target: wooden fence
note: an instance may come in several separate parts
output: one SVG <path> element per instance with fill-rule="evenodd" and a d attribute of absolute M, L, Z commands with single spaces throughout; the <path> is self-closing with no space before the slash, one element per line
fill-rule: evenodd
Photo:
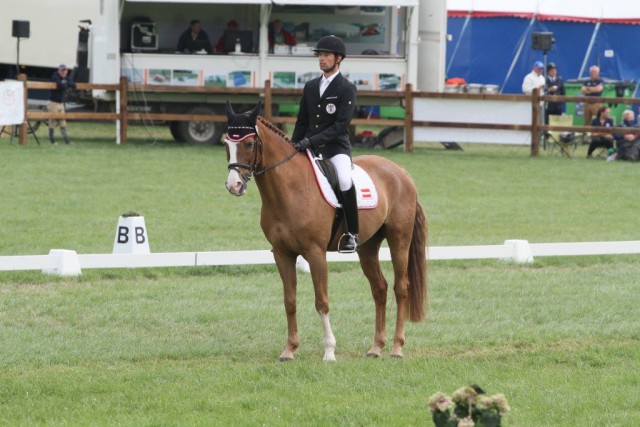
<path fill-rule="evenodd" d="M 541 118 L 542 102 L 593 102 L 593 97 L 569 96 L 541 96 L 537 88 L 532 95 L 419 92 L 413 91 L 412 85 L 407 84 L 403 91 L 358 91 L 359 102 L 364 105 L 393 104 L 405 107 L 405 118 L 399 119 L 358 118 L 352 120 L 352 125 L 403 126 L 405 134 L 404 143 L 404 151 L 413 152 L 414 134 L 414 127 L 429 127 L 522 131 L 531 132 L 531 156 L 538 156 L 542 131 L 609 132 L 612 129 L 587 126 L 552 126 L 543 124 Z M 27 111 L 27 120 L 65 119 L 71 120 L 120 121 L 119 136 L 121 142 L 127 142 L 129 121 L 155 120 L 162 121 L 206 121 L 227 123 L 226 115 L 192 114 L 178 114 L 135 112 L 128 111 L 129 92 L 162 92 L 198 94 L 235 95 L 253 95 L 257 98 L 264 98 L 265 119 L 277 123 L 295 123 L 296 117 L 282 117 L 273 115 L 272 105 L 280 99 L 301 98 L 302 89 L 284 89 L 272 88 L 270 80 L 265 81 L 265 88 L 230 88 L 129 84 L 125 77 L 121 77 L 119 84 L 100 84 L 78 83 L 77 90 L 102 90 L 115 92 L 119 94 L 116 112 L 80 112 L 54 113 L 42 111 Z M 469 122 L 469 117 L 452 117 L 450 121 L 426 121 L 414 120 L 414 100 L 419 98 L 468 100 L 473 102 L 496 101 L 531 102 L 531 122 L 527 124 L 514 124 L 480 123 Z M 27 81 L 26 75 L 20 75 L 18 79 L 24 82 L 24 101 L 26 109 L 29 90 L 55 89 L 55 83 Z M 635 104 L 636 98 L 610 97 L 598 99 L 603 103 Z M 27 144 L 27 122 L 20 125 L 19 144 Z M 640 133 L 640 129 L 625 129 L 625 133 Z"/>

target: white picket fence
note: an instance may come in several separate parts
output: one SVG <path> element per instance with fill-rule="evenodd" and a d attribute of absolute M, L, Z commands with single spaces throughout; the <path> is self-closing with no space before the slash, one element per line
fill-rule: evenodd
<path fill-rule="evenodd" d="M 155 253 L 141 254 L 78 254 L 73 250 L 56 250 L 46 255 L 0 256 L 0 271 L 41 270 L 45 273 L 60 275 L 79 275 L 83 269 L 173 267 L 275 264 L 271 250 L 200 252 Z M 507 240 L 501 245 L 457 246 L 429 247 L 426 255 L 429 260 L 499 259 L 523 263 L 533 262 L 534 257 L 553 256 L 572 256 L 630 254 L 640 254 L 640 241 L 594 242 L 550 243 L 529 243 L 525 240 Z M 357 254 L 340 254 L 331 252 L 326 254 L 328 262 L 353 262 L 358 260 Z M 389 248 L 381 248 L 380 253 L 380 261 L 391 261 Z"/>

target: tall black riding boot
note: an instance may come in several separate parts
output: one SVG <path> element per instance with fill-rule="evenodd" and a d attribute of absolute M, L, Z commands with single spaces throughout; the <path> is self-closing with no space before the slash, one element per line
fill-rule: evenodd
<path fill-rule="evenodd" d="M 60 130 L 66 145 L 73 145 L 68 136 L 66 129 L 66 127 L 61 127 Z"/>
<path fill-rule="evenodd" d="M 356 196 L 356 190 L 353 184 L 350 189 L 342 192 L 343 209 L 345 218 L 345 233 L 340 239 L 338 247 L 338 251 L 344 253 L 351 253 L 357 251 L 359 243 L 358 236 L 359 231 L 358 212 Z"/>
<path fill-rule="evenodd" d="M 56 144 L 54 136 L 54 128 L 49 127 L 51 128 L 47 129 L 49 130 L 49 137 L 51 144 L 55 145 Z"/>

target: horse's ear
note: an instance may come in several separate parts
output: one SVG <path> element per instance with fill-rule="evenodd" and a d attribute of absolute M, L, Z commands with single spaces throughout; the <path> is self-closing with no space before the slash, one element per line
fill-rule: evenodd
<path fill-rule="evenodd" d="M 227 115 L 229 121 L 230 121 L 235 117 L 235 113 L 233 110 L 231 105 L 229 101 L 227 100 L 225 107 L 225 111 Z"/>
<path fill-rule="evenodd" d="M 250 116 L 251 121 L 254 123 L 256 123 L 257 117 L 261 109 L 262 104 L 261 103 L 259 100 L 257 104 L 251 113 Z"/>

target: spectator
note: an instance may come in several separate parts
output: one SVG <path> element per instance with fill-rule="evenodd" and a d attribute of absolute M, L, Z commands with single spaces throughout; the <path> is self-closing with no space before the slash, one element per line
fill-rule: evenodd
<path fill-rule="evenodd" d="M 223 33 L 218 40 L 217 44 L 215 46 L 214 51 L 218 53 L 227 53 L 230 51 L 225 50 L 225 40 L 224 31 Z M 226 29 L 231 30 L 236 30 L 239 28 L 238 23 L 234 20 L 232 20 L 227 23 L 227 25 Z"/>
<path fill-rule="evenodd" d="M 176 50 L 182 53 L 194 53 L 202 49 L 208 52 L 206 53 L 211 53 L 211 45 L 208 34 L 201 29 L 201 22 L 197 19 L 195 19 L 190 22 L 190 27 L 181 34 Z M 194 46 L 193 41 L 200 41 L 196 49 Z"/>
<path fill-rule="evenodd" d="M 545 79 L 542 72 L 544 66 L 541 61 L 536 61 L 531 72 L 525 76 L 522 85 L 522 92 L 530 96 L 535 88 L 540 89 L 542 96 L 545 85 Z"/>
<path fill-rule="evenodd" d="M 554 95 L 565 96 L 565 89 L 563 80 L 561 76 L 557 75 L 557 66 L 552 62 L 547 65 L 546 91 L 548 95 Z M 564 108 L 564 102 L 548 102 L 545 111 L 545 123 L 549 123 L 549 115 L 562 115 Z"/>
<path fill-rule="evenodd" d="M 70 88 L 76 88 L 76 84 L 69 75 L 69 71 L 65 64 L 61 64 L 56 71 L 52 74 L 51 79 L 56 85 L 56 89 L 51 90 L 47 108 L 49 112 L 56 113 L 65 113 L 64 101 L 67 89 Z M 52 145 L 57 145 L 54 138 L 54 129 L 57 120 L 59 122 L 61 134 L 66 145 L 73 145 L 68 136 L 66 126 L 66 120 L 49 119 L 49 138 Z"/>
<path fill-rule="evenodd" d="M 614 136 L 617 142 L 617 155 L 613 159 L 637 161 L 640 159 L 640 140 L 637 133 L 626 133 L 624 134 L 615 134 Z M 637 127 L 635 121 L 635 113 L 631 110 L 625 110 L 622 115 L 623 122 L 619 127 L 633 128 Z"/>
<path fill-rule="evenodd" d="M 592 122 L 592 118 L 602 106 L 599 100 L 595 100 L 595 99 L 600 97 L 604 89 L 604 84 L 600 76 L 600 71 L 599 67 L 594 65 L 590 67 L 590 79 L 581 86 L 581 91 L 584 96 L 590 97 L 594 97 L 595 101 L 585 102 L 584 107 L 584 122 L 585 126 Z"/>
<path fill-rule="evenodd" d="M 283 45 L 292 46 L 296 45 L 296 40 L 294 36 L 289 32 L 283 28 L 283 24 L 281 20 L 277 19 L 272 22 L 270 26 L 268 38 L 269 42 L 269 48 L 270 52 L 273 52 L 274 46 L 277 45 Z"/>
<path fill-rule="evenodd" d="M 602 147 L 608 150 L 613 149 L 614 141 L 613 135 L 609 132 L 593 132 L 591 138 L 590 144 L 588 148 L 587 158 L 591 158 L 593 151 L 597 148 Z M 613 120 L 609 117 L 610 113 L 610 107 L 603 106 L 597 111 L 597 115 L 591 123 L 592 126 L 601 127 L 613 128 Z"/>

